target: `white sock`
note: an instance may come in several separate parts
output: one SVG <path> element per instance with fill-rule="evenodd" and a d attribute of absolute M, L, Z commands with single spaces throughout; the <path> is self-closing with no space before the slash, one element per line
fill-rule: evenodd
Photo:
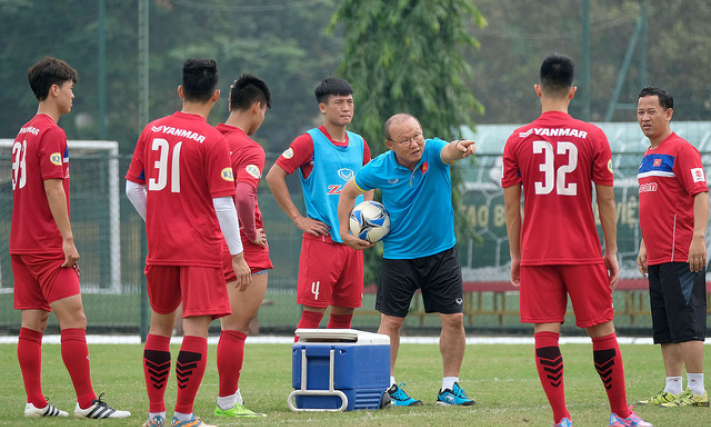
<path fill-rule="evenodd" d="M 148 419 L 150 420 L 158 416 L 162 417 L 164 420 L 166 417 L 166 411 L 162 411 L 164 412 L 149 412 Z"/>
<path fill-rule="evenodd" d="M 704 373 L 687 373 L 687 387 L 691 390 L 694 395 L 702 396 L 705 392 L 704 381 Z"/>
<path fill-rule="evenodd" d="M 459 377 L 445 377 L 443 378 L 442 387 L 441 391 L 448 390 L 453 390 L 453 387 L 454 383 L 459 381 Z"/>
<path fill-rule="evenodd" d="M 664 392 L 670 393 L 674 395 L 678 395 L 682 393 L 682 377 L 666 377 L 666 384 Z"/>
<path fill-rule="evenodd" d="M 193 413 L 186 414 L 184 413 L 174 412 L 174 418 L 175 418 L 180 421 L 188 421 L 192 420 L 193 416 Z"/>
<path fill-rule="evenodd" d="M 396 384 L 395 379 L 395 378 L 396 377 L 392 376 L 390 378 L 390 388 L 392 388 L 392 386 Z"/>

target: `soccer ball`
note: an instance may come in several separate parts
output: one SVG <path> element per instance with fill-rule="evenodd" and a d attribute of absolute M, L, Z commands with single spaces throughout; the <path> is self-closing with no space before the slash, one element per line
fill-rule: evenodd
<path fill-rule="evenodd" d="M 361 239 L 374 243 L 384 238 L 390 232 L 390 218 L 384 206 L 380 203 L 376 201 L 365 201 L 355 206 L 350 215 L 349 226 L 351 234 Z"/>

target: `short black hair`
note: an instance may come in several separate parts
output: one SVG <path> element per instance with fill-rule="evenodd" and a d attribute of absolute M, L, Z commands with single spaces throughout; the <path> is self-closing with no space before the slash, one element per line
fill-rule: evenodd
<path fill-rule="evenodd" d="M 640 91 L 638 99 L 648 96 L 658 96 L 660 106 L 665 109 L 673 109 L 673 98 L 669 92 L 662 88 L 648 86 L 644 88 Z"/>
<path fill-rule="evenodd" d="M 547 95 L 553 97 L 566 95 L 572 86 L 574 77 L 574 61 L 569 57 L 562 54 L 553 53 L 548 55 L 543 61 L 540 70 L 540 83 L 542 91 Z"/>
<path fill-rule="evenodd" d="M 182 79 L 183 95 L 186 101 L 207 102 L 213 95 L 217 87 L 219 77 L 219 73 L 216 62 L 211 59 L 187 59 L 183 66 L 183 77 Z"/>
<path fill-rule="evenodd" d="M 269 110 L 272 105 L 272 96 L 269 87 L 266 82 L 257 77 L 250 74 L 244 74 L 235 80 L 231 88 L 230 99 L 230 104 L 232 109 L 241 110 L 248 110 L 256 101 L 266 105 Z"/>
<path fill-rule="evenodd" d="M 316 88 L 314 92 L 318 103 L 328 103 L 330 96 L 347 96 L 353 94 L 353 90 L 350 84 L 345 80 L 333 77 L 330 77 L 323 80 Z"/>
<path fill-rule="evenodd" d="M 78 80 L 78 73 L 64 61 L 53 57 L 45 57 L 29 68 L 27 72 L 28 81 L 34 94 L 40 102 L 47 98 L 50 89 L 54 84 L 61 85 L 68 81 L 72 81 L 75 85 Z"/>

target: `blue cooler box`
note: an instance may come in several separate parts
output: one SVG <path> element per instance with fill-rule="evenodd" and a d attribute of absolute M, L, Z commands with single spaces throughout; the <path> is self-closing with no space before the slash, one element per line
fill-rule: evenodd
<path fill-rule="evenodd" d="M 288 403 L 292 411 L 344 411 L 381 408 L 384 393 L 390 386 L 390 344 L 388 336 L 350 329 L 297 329 L 296 334 L 301 340 L 293 345 L 292 354 L 292 383 L 295 390 L 289 396 Z M 389 403 L 388 395 L 385 402 Z"/>

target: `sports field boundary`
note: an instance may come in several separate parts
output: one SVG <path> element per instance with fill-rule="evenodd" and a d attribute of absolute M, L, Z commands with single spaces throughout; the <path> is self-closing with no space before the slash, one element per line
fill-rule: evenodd
<path fill-rule="evenodd" d="M 466 345 L 521 345 L 528 344 L 533 345 L 535 342 L 533 337 L 486 336 L 488 337 L 466 337 Z M 87 344 L 141 344 L 140 335 L 87 335 Z M 289 344 L 294 342 L 293 336 L 258 336 L 248 338 L 245 344 Z M 401 337 L 400 344 L 439 344 L 439 337 Z M 618 337 L 619 344 L 644 345 L 653 345 L 652 338 L 632 337 Z M 588 337 L 560 337 L 559 344 L 590 344 L 592 340 Z M 43 336 L 42 344 L 61 344 L 61 335 L 54 334 Z M 18 336 L 0 336 L 0 344 L 17 344 Z M 182 344 L 182 336 L 171 337 L 171 344 Z M 207 344 L 217 344 L 220 336 L 210 336 Z M 711 346 L 711 338 L 707 338 L 703 344 Z"/>

